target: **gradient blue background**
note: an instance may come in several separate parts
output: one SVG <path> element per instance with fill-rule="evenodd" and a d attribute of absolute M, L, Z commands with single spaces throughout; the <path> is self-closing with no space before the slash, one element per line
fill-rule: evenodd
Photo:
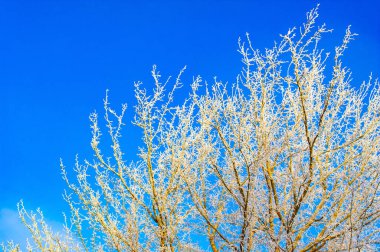
<path fill-rule="evenodd" d="M 129 104 L 124 142 L 125 150 L 130 158 L 134 158 L 139 137 L 137 128 L 128 124 L 132 120 L 134 103 L 133 81 L 142 80 L 148 89 L 153 85 L 149 74 L 153 64 L 157 64 L 163 76 L 176 75 L 184 65 L 188 66 L 183 79 L 188 82 L 197 74 L 210 82 L 215 75 L 221 80 L 232 82 L 241 69 L 240 56 L 237 51 L 238 36 L 244 37 L 246 32 L 250 33 L 254 47 L 261 49 L 272 46 L 274 40 L 279 40 L 279 33 L 285 33 L 290 27 L 300 25 L 305 19 L 305 13 L 315 6 L 318 1 L 309 0 L 289 1 L 229 0 L 209 1 L 168 1 L 32 0 L 0 0 L 0 203 L 0 240 L 12 238 L 18 240 L 26 234 L 18 226 L 15 210 L 17 201 L 23 199 L 27 208 L 32 209 L 40 206 L 52 224 L 62 222 L 61 212 L 68 209 L 61 196 L 65 186 L 60 177 L 59 160 L 60 156 L 70 170 L 74 162 L 75 155 L 79 154 L 79 159 L 92 158 L 89 142 L 91 137 L 88 116 L 94 109 L 101 111 L 105 90 L 110 88 L 110 101 L 117 108 L 123 101 Z M 333 34 L 326 35 L 323 42 L 330 50 L 340 42 L 348 25 L 352 24 L 352 30 L 360 35 L 351 45 L 344 59 L 345 63 L 353 72 L 353 85 L 358 86 L 372 71 L 375 77 L 380 76 L 380 3 L 375 0 L 336 1 L 321 0 L 319 21 L 334 29 Z M 186 87 L 179 95 L 179 99 L 186 95 Z M 17 231 L 22 233 L 17 239 Z"/>

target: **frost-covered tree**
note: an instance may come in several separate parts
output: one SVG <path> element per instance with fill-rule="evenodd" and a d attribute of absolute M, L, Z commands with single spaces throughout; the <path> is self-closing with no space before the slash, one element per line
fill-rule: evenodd
<path fill-rule="evenodd" d="M 65 167 L 61 164 L 63 177 L 69 188 L 65 196 L 71 210 L 64 233 L 55 233 L 45 224 L 41 211 L 37 214 L 26 212 L 22 204 L 18 206 L 21 218 L 32 234 L 29 250 L 52 251 L 314 251 L 367 251 L 379 249 L 380 218 L 380 93 L 379 82 L 370 80 L 357 87 L 350 85 L 350 72 L 342 63 L 341 58 L 348 44 L 355 36 L 348 27 L 342 43 L 331 56 L 318 47 L 323 34 L 330 31 L 323 25 L 316 27 L 317 8 L 307 14 L 307 21 L 299 30 L 290 29 L 273 48 L 263 52 L 253 49 L 249 37 L 243 42 L 239 40 L 239 48 L 244 66 L 234 85 L 228 85 L 217 81 L 209 86 L 198 77 L 194 78 L 188 98 L 179 106 L 173 104 L 176 90 L 182 86 L 180 74 L 170 90 L 166 91 L 167 83 L 161 83 L 159 74 L 154 66 L 152 73 L 156 86 L 151 95 L 139 83 L 135 84 L 136 107 L 134 124 L 142 130 L 142 144 L 138 150 L 138 162 L 130 162 L 124 154 L 120 141 L 126 104 L 119 113 L 110 107 L 107 95 L 104 101 L 106 134 L 112 143 L 111 150 L 101 150 L 102 128 L 96 113 L 91 114 L 93 158 L 82 162 L 77 160 L 75 167 L 76 181 L 70 180 Z M 2 249 L 18 251 L 16 244 L 8 243 Z"/>

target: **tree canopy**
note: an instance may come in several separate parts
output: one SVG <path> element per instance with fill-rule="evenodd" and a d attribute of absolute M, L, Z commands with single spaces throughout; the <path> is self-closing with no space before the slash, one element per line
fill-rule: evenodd
<path fill-rule="evenodd" d="M 138 150 L 138 162 L 132 162 L 125 156 L 120 142 L 123 119 L 127 106 L 123 104 L 120 113 L 111 108 L 107 94 L 104 103 L 104 127 L 96 112 L 90 115 L 94 156 L 84 161 L 77 160 L 74 170 L 77 178 L 72 182 L 63 163 L 60 168 L 69 190 L 63 194 L 71 210 L 64 231 L 55 233 L 45 222 L 41 211 L 27 213 L 21 201 L 19 208 L 21 219 L 30 231 L 32 240 L 27 249 L 31 251 L 284 251 L 316 251 L 379 250 L 380 184 L 380 95 L 379 82 L 371 78 L 358 88 L 351 85 L 350 70 L 342 64 L 342 57 L 349 43 L 355 36 L 348 27 L 342 42 L 331 55 L 318 46 L 322 36 L 329 31 L 324 25 L 316 26 L 317 8 L 308 12 L 306 22 L 298 29 L 291 29 L 270 49 L 262 51 L 254 49 L 248 36 L 238 44 L 244 67 L 233 85 L 215 80 L 214 84 L 208 84 L 199 77 L 194 78 L 189 96 L 179 105 L 174 105 L 173 101 L 182 85 L 181 78 L 182 70 L 173 83 L 163 82 L 155 66 L 152 71 L 155 87 L 152 93 L 145 90 L 139 82 L 135 83 L 136 106 L 134 124 L 141 129 L 142 144 Z M 5 251 L 18 251 L 20 247 L 10 242 L 2 246 Z M 110 150 L 101 144 L 103 137 L 112 142 Z"/>

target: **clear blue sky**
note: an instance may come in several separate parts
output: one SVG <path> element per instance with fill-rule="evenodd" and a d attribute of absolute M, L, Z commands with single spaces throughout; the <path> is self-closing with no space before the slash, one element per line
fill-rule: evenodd
<path fill-rule="evenodd" d="M 300 25 L 305 19 L 305 13 L 315 6 L 318 1 L 308 0 L 289 1 L 257 0 L 128 1 L 107 0 L 0 0 L 0 174 L 0 240 L 11 237 L 18 230 L 9 231 L 8 227 L 12 225 L 16 203 L 22 198 L 27 208 L 41 207 L 53 222 L 62 220 L 61 211 L 67 209 L 61 195 L 65 186 L 60 178 L 59 157 L 63 159 L 70 171 L 76 154 L 82 159 L 92 159 L 89 142 L 91 137 L 88 116 L 94 109 L 100 111 L 106 88 L 110 89 L 110 100 L 115 107 L 126 101 L 129 105 L 127 123 L 132 119 L 132 107 L 134 103 L 133 81 L 142 80 L 148 89 L 152 83 L 149 75 L 153 64 L 157 64 L 163 76 L 176 75 L 185 64 L 188 68 L 183 79 L 188 80 L 199 74 L 209 81 L 215 76 L 222 80 L 232 82 L 242 67 L 237 49 L 237 39 L 249 31 L 254 46 L 261 49 L 272 46 L 274 40 L 279 40 L 279 33 L 285 33 L 289 27 Z M 320 0 L 320 23 L 324 22 L 335 31 L 325 37 L 326 44 L 331 50 L 333 45 L 340 42 L 347 26 L 352 24 L 352 30 L 360 35 L 351 45 L 344 59 L 346 64 L 353 72 L 353 85 L 359 85 L 372 71 L 375 77 L 380 77 L 380 5 L 378 0 Z M 126 152 L 134 156 L 138 135 L 137 129 L 128 124 L 125 133 Z"/>

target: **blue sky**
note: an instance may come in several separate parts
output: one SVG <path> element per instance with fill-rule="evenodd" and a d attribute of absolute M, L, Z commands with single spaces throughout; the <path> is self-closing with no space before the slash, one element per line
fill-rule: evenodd
<path fill-rule="evenodd" d="M 134 155 L 139 137 L 137 129 L 129 124 L 133 116 L 133 81 L 142 80 L 148 89 L 151 85 L 150 70 L 155 63 L 163 76 L 176 75 L 185 64 L 188 70 L 184 74 L 185 81 L 198 74 L 210 82 L 215 75 L 221 80 L 233 82 L 242 67 L 237 49 L 238 37 L 250 33 L 254 47 L 261 49 L 272 46 L 274 40 L 279 40 L 279 34 L 286 32 L 288 28 L 300 25 L 305 19 L 305 13 L 320 3 L 320 22 L 335 30 L 324 38 L 325 44 L 330 50 L 340 42 L 348 25 L 352 25 L 352 31 L 360 35 L 351 45 L 344 58 L 346 64 L 353 72 L 353 84 L 357 86 L 372 72 L 375 77 L 380 76 L 380 3 L 375 0 L 320 1 L 306 0 L 291 1 L 231 0 L 154 1 L 46 0 L 0 0 L 0 161 L 0 240 L 9 239 L 16 231 L 16 203 L 23 198 L 26 207 L 32 209 L 40 206 L 47 217 L 56 222 L 62 221 L 61 212 L 68 209 L 61 196 L 65 186 L 60 176 L 59 157 L 63 159 L 70 171 L 76 154 L 82 159 L 92 157 L 89 142 L 91 137 L 88 116 L 95 109 L 100 111 L 106 88 L 110 90 L 110 101 L 116 107 L 125 101 L 129 105 L 124 143 L 131 159 Z M 179 99 L 187 94 L 185 88 Z"/>

